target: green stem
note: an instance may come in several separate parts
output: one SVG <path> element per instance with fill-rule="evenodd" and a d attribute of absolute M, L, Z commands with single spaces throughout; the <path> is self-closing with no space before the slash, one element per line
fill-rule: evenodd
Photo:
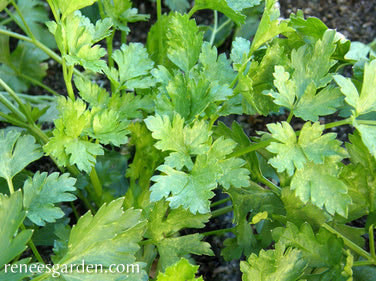
<path fill-rule="evenodd" d="M 44 52 L 48 55 L 54 60 L 60 64 L 62 64 L 62 58 L 58 55 L 52 50 L 36 39 L 34 40 L 26 36 L 7 30 L 3 29 L 0 29 L 0 34 L 2 34 L 24 41 L 28 42 L 33 44 Z M 84 76 L 81 72 L 74 68 L 74 72 L 77 76 L 84 77 Z"/>
<path fill-rule="evenodd" d="M 75 100 L 73 88 L 72 83 L 72 74 L 73 74 L 71 70 L 72 66 L 67 67 L 65 59 L 62 60 L 63 75 L 67 90 L 67 91 L 69 98 L 73 101 Z"/>
<path fill-rule="evenodd" d="M 4 118 L 6 122 L 10 123 L 19 127 L 27 127 L 28 124 L 18 120 L 18 119 L 12 117 L 8 115 L 1 112 L 0 113 L 0 117 Z"/>
<path fill-rule="evenodd" d="M 30 109 L 25 106 L 25 105 L 14 91 L 0 78 L 0 84 L 10 95 L 18 104 L 23 114 L 26 118 L 27 120 L 30 124 L 34 123 L 34 122 Z"/>
<path fill-rule="evenodd" d="M 217 30 L 217 33 L 221 31 L 226 25 L 232 22 L 232 20 L 230 19 L 228 19 L 220 25 Z"/>
<path fill-rule="evenodd" d="M 269 140 L 262 141 L 258 143 L 252 144 L 252 145 L 241 149 L 229 155 L 229 159 L 231 157 L 239 157 L 241 156 L 257 150 L 263 148 L 264 148 L 270 144 L 273 140 L 274 139 L 267 139 Z"/>
<path fill-rule="evenodd" d="M 1 103 L 5 106 L 23 122 L 27 122 L 27 120 L 22 112 L 9 101 L 4 95 L 0 93 L 0 103 Z M 3 81 L 0 77 L 0 85 L 2 81 L 3 83 Z"/>
<path fill-rule="evenodd" d="M 162 35 L 163 31 L 162 12 L 162 5 L 161 0 L 157 0 L 157 13 L 158 31 L 158 35 L 159 33 L 158 40 L 158 49 L 161 54 L 163 47 Z M 158 62 L 161 66 L 163 63 L 163 56 L 159 55 Z"/>
<path fill-rule="evenodd" d="M 353 263 L 353 267 L 360 266 L 374 265 L 375 264 L 371 261 L 367 260 L 363 260 L 361 261 L 354 261 Z"/>
<path fill-rule="evenodd" d="M 50 275 L 50 273 L 46 273 L 42 274 L 32 279 L 34 281 L 39 281 L 47 279 Z"/>
<path fill-rule="evenodd" d="M 326 124 L 325 125 L 325 129 L 329 129 L 335 127 L 341 126 L 344 125 L 348 125 L 352 123 L 352 118 L 349 118 L 342 120 Z"/>
<path fill-rule="evenodd" d="M 212 208 L 225 203 L 231 200 L 230 196 L 229 198 L 228 196 L 227 198 L 220 200 L 217 201 L 212 203 L 210 207 Z"/>
<path fill-rule="evenodd" d="M 374 225 L 372 224 L 369 228 L 369 241 L 370 253 L 374 261 L 375 260 L 376 260 L 375 248 L 374 235 Z"/>
<path fill-rule="evenodd" d="M 197 6 L 193 6 L 189 12 L 188 13 L 188 17 L 191 18 L 192 17 L 194 13 L 198 11 Z"/>
<path fill-rule="evenodd" d="M 206 236 L 217 235 L 221 235 L 225 233 L 231 232 L 231 231 L 235 230 L 235 227 L 231 228 L 217 230 L 201 233 L 199 234 Z"/>
<path fill-rule="evenodd" d="M 226 206 L 217 210 L 211 212 L 211 216 L 212 218 L 217 217 L 230 212 L 233 210 L 233 206 L 231 205 L 227 206 Z"/>
<path fill-rule="evenodd" d="M 14 192 L 14 187 L 12 181 L 12 179 L 7 177 L 7 180 L 6 178 L 8 186 L 10 194 L 11 196 Z"/>
<path fill-rule="evenodd" d="M 214 23 L 212 32 L 210 41 L 210 45 L 213 45 L 217 31 L 218 23 L 218 13 L 215 9 L 214 11 Z"/>
<path fill-rule="evenodd" d="M 356 120 L 357 123 L 365 125 L 372 125 L 376 126 L 376 120 Z"/>
<path fill-rule="evenodd" d="M 23 15 L 19 9 L 15 1 L 13 0 L 11 0 L 11 4 L 13 5 L 20 17 L 23 24 L 26 29 L 27 30 L 24 30 L 26 34 L 34 40 L 35 40 L 35 37 L 26 21 Z M 18 27 L 22 28 L 22 27 L 19 23 L 15 22 L 20 26 Z"/>
<path fill-rule="evenodd" d="M 95 167 L 93 167 L 90 173 L 90 179 L 94 188 L 95 193 L 98 200 L 98 203 L 100 203 L 102 195 L 103 189 L 102 191 L 102 186 L 98 177 Z"/>
<path fill-rule="evenodd" d="M 262 178 L 259 178 L 259 181 L 264 184 L 272 190 L 275 194 L 280 195 L 281 195 L 281 188 L 276 185 L 264 177 L 260 177 Z"/>
<path fill-rule="evenodd" d="M 114 65 L 114 61 L 112 56 L 113 54 L 113 41 L 115 33 L 115 31 L 113 31 L 110 36 L 106 37 L 107 50 L 108 54 L 108 63 L 109 67 L 113 67 Z"/>
<path fill-rule="evenodd" d="M 44 264 L 44 262 L 35 245 L 31 239 L 28 243 L 28 244 L 30 248 L 34 254 L 38 261 L 39 262 L 43 264 Z M 26 230 L 26 228 L 23 223 L 20 226 L 20 227 L 22 230 Z"/>
<path fill-rule="evenodd" d="M 376 260 L 372 258 L 372 256 L 366 251 L 357 245 L 342 234 L 332 227 L 325 223 L 322 226 L 326 229 L 332 233 L 336 235 L 343 240 L 345 245 L 358 254 L 364 258 L 368 260 L 373 264 L 376 265 Z"/>
<path fill-rule="evenodd" d="M 25 75 L 21 73 L 17 75 L 25 79 L 30 81 L 32 83 L 44 89 L 49 92 L 55 96 L 59 96 L 61 95 L 46 85 L 35 79 L 29 76 Z"/>
<path fill-rule="evenodd" d="M 7 18 L 0 22 L 0 26 L 3 26 L 13 21 L 14 20 L 10 17 L 8 18 Z"/>
<path fill-rule="evenodd" d="M 103 6 L 102 0 L 98 0 L 98 5 L 99 13 L 101 17 L 101 19 L 104 19 L 106 17 Z"/>
<path fill-rule="evenodd" d="M 70 204 L 73 212 L 75 216 L 77 222 L 79 219 L 79 215 L 75 206 L 73 202 L 71 200 Z"/>
<path fill-rule="evenodd" d="M 288 117 L 286 121 L 288 123 L 290 123 L 293 117 L 293 111 L 292 109 L 289 113 Z"/>

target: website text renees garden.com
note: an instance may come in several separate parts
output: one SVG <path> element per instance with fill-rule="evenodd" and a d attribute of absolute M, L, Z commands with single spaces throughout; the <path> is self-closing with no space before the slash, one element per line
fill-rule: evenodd
<path fill-rule="evenodd" d="M 112 264 L 108 267 L 105 267 L 101 264 L 85 264 L 85 261 L 83 259 L 82 263 L 76 264 L 36 264 L 5 264 L 5 273 L 29 273 L 33 274 L 52 273 L 51 277 L 58 277 L 62 274 L 83 274 L 87 273 L 92 274 L 101 274 L 105 273 L 112 274 L 121 273 L 132 274 L 136 274 L 140 272 L 140 268 L 139 264 Z"/>

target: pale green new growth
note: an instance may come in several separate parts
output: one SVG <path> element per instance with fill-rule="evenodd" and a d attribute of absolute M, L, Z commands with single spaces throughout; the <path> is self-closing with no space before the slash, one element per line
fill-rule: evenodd
<path fill-rule="evenodd" d="M 194 266 L 189 263 L 185 258 L 182 258 L 181 260 L 173 265 L 169 266 L 166 270 L 165 273 L 160 272 L 157 277 L 157 281 L 174 281 L 179 280 L 192 281 L 196 280 L 199 281 L 203 281 L 203 277 L 195 278 L 195 275 L 199 267 L 200 266 Z"/>

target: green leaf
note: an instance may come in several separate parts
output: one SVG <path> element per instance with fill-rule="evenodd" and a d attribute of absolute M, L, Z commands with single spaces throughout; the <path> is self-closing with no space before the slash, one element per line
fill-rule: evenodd
<path fill-rule="evenodd" d="M 168 237 L 173 237 L 181 230 L 187 228 L 203 228 L 208 221 L 210 216 L 209 214 L 193 214 L 186 210 L 180 208 L 169 210 L 168 206 L 168 202 L 164 200 L 160 200 L 154 204 L 153 208 L 151 212 L 148 217 L 149 224 L 148 225 L 148 229 L 145 236 L 151 238 L 154 242 L 158 242 Z"/>
<path fill-rule="evenodd" d="M 345 101 L 350 105 L 356 110 L 356 117 L 376 110 L 376 59 L 364 65 L 364 73 L 363 84 L 362 89 L 360 95 L 357 89 L 350 79 L 339 75 L 334 76 L 335 80 L 340 87 L 343 94 L 346 96 Z"/>
<path fill-rule="evenodd" d="M 203 120 L 194 123 L 192 127 L 188 126 L 189 125 L 184 126 L 184 119 L 177 115 L 172 119 L 172 124 L 168 116 L 163 116 L 158 115 L 154 116 L 150 116 L 144 120 L 147 127 L 152 133 L 152 137 L 158 140 L 154 147 L 162 151 L 172 151 L 168 159 L 168 164 L 173 167 L 180 169 L 185 166 L 191 169 L 193 165 L 190 155 L 197 155 L 206 153 L 210 149 L 209 140 L 211 135 L 208 124 Z"/>
<path fill-rule="evenodd" d="M 75 101 L 61 97 L 58 101 L 58 108 L 60 112 L 60 118 L 55 120 L 55 128 L 53 131 L 53 136 L 48 143 L 43 147 L 47 155 L 51 155 L 56 158 L 58 165 L 67 166 L 68 164 L 75 165 L 81 170 L 91 173 L 90 172 L 95 163 L 95 157 L 98 155 L 103 155 L 103 147 L 98 143 L 93 143 L 85 138 L 81 138 L 81 133 L 89 131 L 91 123 L 91 113 L 86 109 L 86 105 L 82 100 L 78 99 Z"/>
<path fill-rule="evenodd" d="M 94 83 L 93 84 L 90 80 L 77 76 L 74 79 L 75 85 L 78 90 L 79 90 L 79 94 L 83 100 L 89 103 L 90 107 L 93 107 L 104 108 L 108 105 L 110 98 L 110 96 L 108 92 L 103 88 Z"/>
<path fill-rule="evenodd" d="M 223 86 L 224 84 L 229 85 L 231 84 L 236 75 L 231 65 L 230 61 L 227 59 L 225 54 L 220 54 L 218 57 L 218 51 L 215 46 L 211 46 L 209 42 L 204 42 L 202 46 L 202 50 L 200 55 L 199 60 L 203 67 L 203 71 L 204 75 L 208 80 L 212 82 L 216 81 Z"/>
<path fill-rule="evenodd" d="M 1 0 L 0 3 L 0 11 L 1 11 L 5 8 L 7 8 L 5 7 L 9 4 L 10 0 Z"/>
<path fill-rule="evenodd" d="M 348 189 L 345 183 L 339 179 L 338 179 L 340 171 L 337 165 L 338 157 L 332 157 L 327 159 L 323 164 L 315 164 L 311 162 L 305 164 L 303 168 L 297 170 L 294 175 L 291 182 L 291 189 L 295 191 L 297 196 L 301 199 L 303 203 L 307 203 L 309 200 L 316 206 L 320 208 L 325 208 L 332 216 L 336 212 L 343 217 L 347 217 L 348 213 L 348 205 L 351 204 L 351 198 L 348 193 Z"/>
<path fill-rule="evenodd" d="M 199 254 L 212 254 L 209 243 L 201 242 L 202 236 L 200 235 L 189 235 L 175 238 L 179 233 L 180 230 L 187 228 L 203 228 L 208 221 L 210 216 L 209 214 L 194 214 L 180 207 L 180 208 L 170 210 L 168 202 L 161 200 L 155 203 L 148 217 L 149 224 L 145 237 L 150 238 L 158 248 L 160 257 L 161 267 L 165 268 L 178 261 L 181 256 L 192 253 Z M 186 249 L 184 245 L 179 244 L 179 241 L 188 245 Z M 173 243 L 170 246 L 169 242 Z"/>
<path fill-rule="evenodd" d="M 237 4 L 235 1 L 217 0 L 196 0 L 195 3 L 195 7 L 198 11 L 199 10 L 209 9 L 218 11 L 222 13 L 235 22 L 238 26 L 243 25 L 246 17 L 245 15 L 241 13 L 242 6 L 251 6 L 252 4 L 246 5 L 248 4 L 241 3 Z M 229 5 L 232 4 L 231 6 Z M 240 10 L 235 10 L 238 9 Z"/>
<path fill-rule="evenodd" d="M 64 20 L 58 23 L 54 22 L 48 22 L 48 27 L 50 31 L 55 37 L 58 46 L 68 66 L 75 65 L 80 65 L 89 70 L 96 72 L 100 72 L 105 69 L 107 66 L 105 61 L 100 59 L 106 54 L 106 50 L 98 45 L 93 45 L 96 43 L 105 38 L 111 34 L 110 30 L 112 23 L 110 19 L 106 18 L 102 20 L 98 20 L 94 26 L 87 17 L 81 15 L 81 11 L 76 12 L 71 14 Z"/>
<path fill-rule="evenodd" d="M 167 238 L 160 242 L 157 246 L 160 257 L 160 262 L 162 266 L 162 270 L 164 270 L 168 267 L 179 261 L 182 257 L 188 254 L 205 255 L 214 256 L 214 254 L 210 248 L 210 244 L 206 242 L 202 242 L 203 235 L 197 233 L 195 234 L 187 235 L 179 237 L 171 238 Z"/>
<path fill-rule="evenodd" d="M 360 124 L 355 124 L 355 127 L 359 132 L 362 138 L 363 143 L 366 145 L 372 155 L 376 158 L 376 126 Z"/>
<path fill-rule="evenodd" d="M 102 3 L 104 8 L 105 14 L 111 18 L 114 24 L 115 28 L 124 32 L 129 33 L 130 29 L 127 26 L 127 22 L 146 21 L 149 19 L 149 15 L 138 14 L 138 10 L 136 8 L 132 8 L 132 2 L 128 0 L 103 0 Z"/>
<path fill-rule="evenodd" d="M 158 201 L 165 196 L 170 203 L 170 208 L 176 208 L 182 205 L 185 210 L 189 208 L 192 213 L 209 213 L 209 200 L 214 195 L 211 190 L 217 187 L 218 183 L 227 189 L 231 186 L 240 187 L 249 185 L 248 178 L 248 171 L 242 167 L 244 164 L 244 160 L 233 158 L 226 159 L 226 155 L 231 153 L 236 144 L 231 140 L 227 140 L 220 138 L 213 142 L 210 138 L 211 133 L 204 121 L 196 121 L 192 127 L 188 126 L 183 127 L 185 121 L 178 115 L 175 116 L 171 125 L 170 119 L 166 116 L 162 117 L 158 116 L 149 118 L 145 120 L 148 127 L 153 133 L 153 137 L 164 140 L 156 143 L 156 146 L 164 150 L 175 150 L 165 160 L 165 165 L 158 166 L 158 170 L 166 175 L 156 175 L 151 179 L 156 182 L 151 188 L 151 201 Z M 185 166 L 189 169 L 189 173 L 180 170 Z M 197 155 L 194 164 L 191 158 L 191 156 Z M 170 135 L 174 135 L 173 139 L 169 138 Z"/>
<path fill-rule="evenodd" d="M 200 54 L 201 48 L 203 41 L 203 33 L 199 31 L 199 29 L 194 19 L 190 20 L 187 14 L 183 15 L 176 13 L 170 18 L 169 25 L 167 32 L 167 36 L 168 40 L 167 42 L 168 46 L 167 55 L 170 60 L 177 66 L 185 72 L 189 72 L 190 69 L 196 64 Z"/>
<path fill-rule="evenodd" d="M 329 268 L 336 265 L 341 261 L 343 242 L 338 238 L 327 230 L 320 228 L 319 232 L 315 235 L 309 223 L 305 223 L 299 228 L 292 223 L 288 222 L 285 228 L 277 228 L 273 230 L 273 236 L 276 241 L 285 245 L 285 247 L 292 247 L 300 250 L 303 258 L 307 261 L 310 267 L 318 267 Z"/>
<path fill-rule="evenodd" d="M 35 139 L 30 135 L 25 135 L 21 136 L 21 133 L 16 131 L 12 130 L 7 133 L 6 134 L 4 130 L 0 130 L 0 177 L 1 177 L 9 181 L 17 174 L 23 170 L 27 165 L 36 160 L 40 158 L 43 154 L 39 145 L 35 143 Z"/>
<path fill-rule="evenodd" d="M 116 146 L 119 146 L 128 142 L 128 138 L 127 135 L 131 132 L 127 128 L 129 122 L 121 120 L 118 112 L 111 110 L 106 110 L 94 116 L 92 126 L 92 131 L 89 132 L 89 136 L 96 138 L 101 143 L 106 145 L 111 143 Z"/>
<path fill-rule="evenodd" d="M 274 82 L 275 87 L 278 89 L 278 92 L 272 92 L 271 94 L 273 97 L 276 104 L 283 106 L 289 109 L 293 108 L 293 106 L 295 102 L 295 97 L 297 89 L 296 87 L 296 83 L 292 80 L 290 80 L 290 74 L 287 72 L 285 72 L 285 68 L 282 66 L 275 66 L 275 71 L 273 75 L 275 79 Z"/>
<path fill-rule="evenodd" d="M 267 148 L 267 150 L 278 155 L 268 160 L 272 166 L 276 168 L 278 172 L 282 172 L 286 170 L 290 177 L 294 172 L 296 166 L 297 169 L 302 169 L 305 163 L 309 161 L 313 161 L 313 163 L 323 163 L 325 157 L 343 154 L 339 141 L 335 140 L 337 134 L 333 133 L 322 134 L 325 127 L 317 122 L 312 124 L 309 122 L 305 123 L 301 131 L 298 140 L 292 127 L 286 122 L 267 125 L 272 137 L 279 142 L 272 142 Z"/>
<path fill-rule="evenodd" d="M 255 6 L 259 5 L 262 0 L 226 0 L 227 3 L 229 7 L 236 11 L 240 11 L 244 9 L 251 8 Z"/>
<path fill-rule="evenodd" d="M 56 221 L 56 219 L 62 218 L 65 214 L 59 207 L 55 206 L 55 203 L 73 201 L 77 197 L 67 191 L 71 192 L 76 190 L 74 186 L 76 181 L 74 178 L 70 178 L 68 174 L 64 174 L 59 177 L 58 173 L 53 173 L 48 176 L 45 172 L 40 174 L 38 170 L 32 179 L 30 178 L 26 181 L 23 188 L 24 192 L 24 196 L 23 200 L 25 209 L 27 212 L 27 217 L 34 223 L 40 226 L 44 226 L 46 222 L 52 223 Z"/>
<path fill-rule="evenodd" d="M 183 13 L 187 11 L 190 7 L 191 6 L 188 0 L 165 0 L 164 3 L 173 11 L 177 11 L 181 13 Z"/>
<path fill-rule="evenodd" d="M 153 69 L 154 63 L 148 56 L 147 51 L 141 43 L 130 43 L 129 45 L 123 44 L 119 50 L 114 51 L 112 56 L 118 67 L 118 69 L 114 68 L 105 71 L 108 77 L 114 85 L 116 89 L 116 92 L 126 89 L 141 88 L 141 89 L 148 88 L 155 85 L 155 80 L 151 77 L 150 72 Z"/>
<path fill-rule="evenodd" d="M 14 281 L 21 281 L 25 280 L 25 278 L 32 276 L 32 272 L 25 272 L 21 270 L 19 270 L 12 272 L 11 267 L 9 268 L 8 266 L 7 270 L 4 269 L 0 271 L 0 278 L 1 280 Z M 28 259 L 23 259 L 13 263 L 9 266 L 11 266 L 14 264 L 16 265 L 18 269 L 25 268 L 27 268 L 24 266 L 31 266 L 31 265 L 27 263 L 32 259 L 30 258 L 26 258 Z"/>
<path fill-rule="evenodd" d="M 234 64 L 234 70 L 239 70 L 241 65 L 247 60 L 250 49 L 250 41 L 245 39 L 241 37 L 236 37 L 232 44 L 231 52 L 230 57 Z"/>
<path fill-rule="evenodd" d="M 290 188 L 283 188 L 281 194 L 281 198 L 284 207 L 286 211 L 286 216 L 287 220 L 293 223 L 299 227 L 307 221 L 314 229 L 318 229 L 322 224 L 332 219 L 328 213 L 316 206 L 311 202 L 303 203 L 296 195 L 294 191 L 290 190 Z M 351 205 L 348 207 L 351 208 Z"/>
<path fill-rule="evenodd" d="M 0 76 L 15 92 L 26 92 L 31 84 L 32 84 L 27 77 L 34 79 L 40 82 L 46 76 L 47 64 L 42 62 L 48 58 L 46 54 L 34 45 L 30 43 L 22 41 L 19 41 L 15 50 L 11 54 L 9 51 L 9 38 L 4 36 L 0 36 L 4 40 L 0 47 L 0 51 L 2 54 L 0 57 Z"/>
<path fill-rule="evenodd" d="M 319 120 L 319 116 L 323 116 L 331 114 L 336 112 L 343 104 L 343 97 L 339 89 L 339 88 L 331 86 L 330 85 L 321 90 L 316 94 L 316 88 L 311 86 L 311 83 L 307 88 L 304 94 L 300 100 L 297 104 L 294 109 L 294 115 L 301 118 L 305 120 L 309 120 L 315 122 Z"/>
<path fill-rule="evenodd" d="M 28 26 L 35 37 L 41 42 L 47 46 L 51 48 L 56 48 L 56 44 L 54 41 L 52 35 L 48 31 L 44 23 L 49 20 L 49 16 L 47 11 L 44 5 L 44 1 L 36 0 L 31 1 L 27 0 L 17 0 L 17 5 L 25 21 L 27 22 Z M 19 14 L 14 10 L 13 15 L 18 21 L 21 27 L 25 28 Z"/>
<path fill-rule="evenodd" d="M 202 277 L 196 278 L 195 279 L 195 275 L 199 267 L 198 265 L 196 266 L 191 265 L 184 257 L 180 261 L 170 266 L 166 269 L 165 273 L 160 272 L 157 277 L 157 281 L 172 281 L 179 280 L 192 281 L 194 280 L 203 281 Z"/>
<path fill-rule="evenodd" d="M 60 15 L 61 12 L 61 19 L 63 20 L 77 10 L 78 10 L 91 5 L 98 1 L 96 0 L 48 0 L 49 4 L 57 11 L 58 11 Z"/>
<path fill-rule="evenodd" d="M 18 231 L 19 228 L 26 216 L 26 212 L 22 210 L 22 195 L 21 191 L 17 191 L 9 197 L 0 193 L 0 222 L 2 226 L 0 230 L 0 245 L 1 249 L 0 262 L 0 268 L 7 264 L 20 254 L 26 249 L 26 245 L 32 235 L 33 230 L 28 230 Z"/>
<path fill-rule="evenodd" d="M 107 280 L 108 275 L 112 278 L 108 280 L 147 280 L 147 273 L 142 269 L 144 265 L 136 261 L 135 254 L 140 248 L 138 244 L 142 238 L 145 227 L 145 223 L 140 220 L 141 212 L 140 210 L 129 209 L 125 211 L 121 210 L 124 198 L 120 198 L 108 204 L 103 204 L 94 217 L 90 212 L 82 216 L 77 223 L 72 229 L 67 244 L 67 250 L 64 256 L 54 263 L 70 265 L 73 264 L 82 264 L 82 259 L 87 264 L 101 264 L 104 269 L 108 269 L 111 264 L 133 264 L 139 269 L 139 273 L 125 274 L 114 274 L 107 275 L 103 271 L 102 280 Z M 61 272 L 61 276 L 65 279 L 70 280 L 94 280 L 91 273 L 85 272 L 87 274 L 72 274 Z M 102 275 L 94 274 L 95 279 Z"/>
<path fill-rule="evenodd" d="M 176 75 L 168 81 L 168 86 L 167 84 L 164 90 L 162 86 L 160 89 L 160 93 L 157 97 L 156 101 L 156 113 L 163 115 L 169 115 L 171 119 L 176 112 L 185 118 L 186 122 L 190 123 L 204 113 L 208 116 L 218 114 L 218 111 L 223 102 L 228 100 L 228 97 L 232 95 L 232 91 L 227 84 L 220 85 L 217 81 L 211 81 L 206 77 L 206 73 L 192 70 L 189 74 L 184 75 L 181 73 L 176 73 Z"/>
<path fill-rule="evenodd" d="M 286 249 L 282 243 L 277 243 L 275 246 L 275 250 L 261 250 L 258 256 L 254 254 L 251 254 L 247 261 L 240 261 L 240 268 L 243 274 L 242 280 L 263 281 L 293 281 L 302 280 L 299 278 L 303 275 L 306 264 L 300 251 L 296 249 Z"/>
<path fill-rule="evenodd" d="M 263 14 L 256 33 L 252 42 L 251 48 L 250 52 L 252 53 L 260 47 L 265 43 L 281 33 L 287 32 L 292 30 L 288 25 L 286 21 L 280 21 L 279 19 L 280 13 L 278 8 L 276 8 L 276 0 L 266 0 L 265 5 L 264 13 Z"/>

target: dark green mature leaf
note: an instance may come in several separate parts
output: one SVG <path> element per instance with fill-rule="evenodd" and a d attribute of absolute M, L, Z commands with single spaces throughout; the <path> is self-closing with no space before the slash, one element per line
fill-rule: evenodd
<path fill-rule="evenodd" d="M 142 269 L 144 265 L 136 261 L 135 254 L 140 248 L 138 244 L 142 238 L 145 227 L 145 223 L 140 220 L 141 214 L 140 210 L 129 209 L 125 211 L 121 210 L 124 199 L 123 197 L 113 201 L 107 205 L 103 204 L 94 217 L 89 211 L 78 220 L 77 224 L 72 228 L 67 246 L 67 250 L 63 257 L 55 263 L 70 265 L 82 263 L 82 259 L 87 264 L 101 264 L 105 270 L 112 264 L 134 264 L 140 271 L 130 274 L 123 273 L 119 274 L 94 274 L 86 272 L 79 274 L 62 273 L 61 276 L 68 280 L 93 280 L 93 274 L 96 279 L 111 277 L 109 280 L 147 280 L 147 273 Z"/>
<path fill-rule="evenodd" d="M 183 13 L 187 11 L 190 7 L 191 6 L 188 0 L 164 0 L 165 5 L 166 5 L 173 11 L 179 11 L 177 12 Z"/>
<path fill-rule="evenodd" d="M 107 66 L 105 61 L 100 59 L 106 54 L 106 50 L 98 45 L 93 45 L 96 43 L 105 38 L 111 34 L 110 30 L 112 23 L 110 19 L 106 18 L 102 20 L 98 20 L 94 26 L 87 17 L 80 15 L 82 14 L 78 11 L 71 14 L 64 20 L 58 23 L 54 22 L 48 22 L 48 27 L 50 31 L 55 37 L 56 42 L 68 65 L 80 65 L 89 70 L 96 72 L 100 72 L 105 69 Z"/>
<path fill-rule="evenodd" d="M 333 234 L 321 227 L 317 234 L 314 233 L 311 227 L 308 223 L 303 224 L 300 229 L 292 223 L 288 222 L 286 228 L 277 228 L 273 230 L 273 236 L 276 241 L 283 244 L 287 247 L 293 247 L 300 250 L 303 258 L 307 261 L 310 267 L 320 267 L 329 268 L 338 264 L 342 256 L 342 252 L 343 242 Z"/>
<path fill-rule="evenodd" d="M 155 85 L 155 80 L 151 77 L 150 72 L 153 69 L 154 63 L 148 56 L 147 50 L 143 46 L 141 43 L 130 43 L 129 45 L 123 44 L 119 50 L 114 51 L 112 56 L 118 67 L 118 69 L 114 68 L 105 71 L 108 77 L 111 81 L 115 87 L 117 93 L 118 92 L 125 89 L 142 88 L 148 88 Z"/>
<path fill-rule="evenodd" d="M 167 55 L 170 60 L 177 66 L 185 72 L 189 72 L 190 69 L 197 63 L 201 49 L 203 41 L 203 33 L 199 31 L 198 25 L 197 27 L 195 20 L 190 20 L 187 14 L 183 15 L 176 13 L 170 18 L 169 24 L 166 35 L 168 39 L 167 43 L 168 45 Z"/>
<path fill-rule="evenodd" d="M 311 124 L 310 122 L 305 123 L 302 129 L 298 139 L 292 127 L 286 122 L 282 122 L 282 124 L 268 124 L 267 126 L 274 139 L 279 141 L 279 143 L 273 142 L 266 149 L 278 155 L 270 159 L 269 158 L 269 163 L 276 168 L 278 172 L 287 171 L 288 175 L 292 175 L 296 167 L 298 169 L 302 169 L 305 163 L 309 161 L 313 161 L 313 163 L 323 163 L 326 156 L 340 155 L 344 152 L 340 147 L 340 142 L 335 139 L 337 134 L 331 133 L 322 135 L 324 127 L 318 123 Z"/>
<path fill-rule="evenodd" d="M 315 164 L 311 162 L 305 164 L 303 168 L 296 171 L 291 182 L 291 189 L 295 191 L 297 196 L 301 199 L 303 203 L 307 203 L 309 200 L 316 206 L 320 208 L 325 208 L 332 216 L 336 212 L 343 217 L 347 217 L 348 213 L 348 205 L 351 204 L 351 198 L 348 193 L 348 189 L 345 183 L 339 179 L 338 179 L 340 171 L 337 162 L 341 159 L 335 156 L 330 158 L 327 158 L 323 164 Z"/>
<path fill-rule="evenodd" d="M 203 235 L 197 233 L 195 234 L 187 235 L 179 237 L 171 238 L 167 238 L 163 240 L 157 245 L 158 251 L 160 255 L 160 262 L 162 266 L 162 270 L 165 270 L 168 266 L 172 265 L 180 260 L 184 256 L 188 254 L 205 255 L 213 256 L 214 254 L 210 248 L 210 244 L 206 242 L 202 242 Z"/>
<path fill-rule="evenodd" d="M 49 16 L 47 11 L 44 6 L 44 1 L 36 0 L 31 1 L 29 0 L 17 0 L 17 5 L 25 21 L 27 22 L 28 26 L 35 37 L 41 42 L 47 46 L 51 48 L 56 48 L 56 44 L 53 39 L 52 35 L 48 31 L 44 23 L 49 20 Z M 13 15 L 18 21 L 19 25 L 25 29 L 24 25 L 18 13 L 14 11 Z"/>
<path fill-rule="evenodd" d="M 74 178 L 70 178 L 68 174 L 64 174 L 59 177 L 58 173 L 53 173 L 47 177 L 47 173 L 39 173 L 39 170 L 32 179 L 30 178 L 26 181 L 23 188 L 24 192 L 24 196 L 23 200 L 25 209 L 27 212 L 27 217 L 34 223 L 40 226 L 44 226 L 46 222 L 54 222 L 65 215 L 63 211 L 59 207 L 55 206 L 55 203 L 73 201 L 77 197 L 67 191 L 71 192 L 76 190 L 74 186 L 76 181 Z"/>
<path fill-rule="evenodd" d="M 306 261 L 302 258 L 302 254 L 299 250 L 290 248 L 286 250 L 285 246 L 281 243 L 277 243 L 275 246 L 275 250 L 261 250 L 258 256 L 254 254 L 251 254 L 247 261 L 240 261 L 240 268 L 243 274 L 242 280 L 263 281 L 296 281 L 301 279 L 299 278 L 303 275 L 306 265 Z"/>
<path fill-rule="evenodd" d="M 43 155 L 40 145 L 36 144 L 34 138 L 30 135 L 25 135 L 21 136 L 21 133 L 16 131 L 12 130 L 7 133 L 6 134 L 4 130 L 0 130 L 0 176 L 8 181 L 9 181 L 17 174 L 21 171 L 29 164 L 34 161 L 38 159 Z"/>
<path fill-rule="evenodd" d="M 1 249 L 0 262 L 0 268 L 11 261 L 17 256 L 23 252 L 26 248 L 26 244 L 32 236 L 32 230 L 24 230 L 17 233 L 19 228 L 26 216 L 26 212 L 22 210 L 22 195 L 21 191 L 17 191 L 9 197 L 0 193 L 0 223 L 2 226 L 0 229 L 0 245 Z"/>
<path fill-rule="evenodd" d="M 157 277 L 156 281 L 174 281 L 178 280 L 191 281 L 197 280 L 199 281 L 203 281 L 203 277 L 195 278 L 195 275 L 199 267 L 198 265 L 196 266 L 191 265 L 184 257 L 180 261 L 170 266 L 166 269 L 165 273 L 160 272 Z"/>
<path fill-rule="evenodd" d="M 9 38 L 5 36 L 1 35 L 2 43 L 0 46 L 0 51 L 2 54 L 0 57 L 0 76 L 15 92 L 26 92 L 32 83 L 25 76 L 40 82 L 46 76 L 47 64 L 42 62 L 47 59 L 48 55 L 32 44 L 27 42 L 21 41 L 18 43 L 16 48 L 11 54 L 9 50 Z"/>

